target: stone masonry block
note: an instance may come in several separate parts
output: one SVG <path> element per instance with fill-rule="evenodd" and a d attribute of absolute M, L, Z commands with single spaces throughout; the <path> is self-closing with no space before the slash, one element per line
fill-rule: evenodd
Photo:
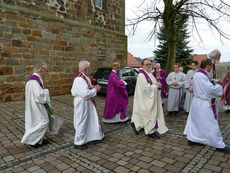
<path fill-rule="evenodd" d="M 17 59 L 11 58 L 7 58 L 6 61 L 6 65 L 19 65 L 19 60 Z"/>
<path fill-rule="evenodd" d="M 22 41 L 18 40 L 12 40 L 12 46 L 18 47 L 22 47 Z"/>
<path fill-rule="evenodd" d="M 3 66 L 1 67 L 0 68 L 0 75 L 12 75 L 13 73 L 13 67 L 7 66 Z"/>
<path fill-rule="evenodd" d="M 5 63 L 5 58 L 1 57 L 0 58 L 0 65 L 6 64 Z"/>
<path fill-rule="evenodd" d="M 59 34 L 60 31 L 58 30 L 60 29 L 52 28 L 51 31 L 53 34 Z"/>
<path fill-rule="evenodd" d="M 42 37 L 42 31 L 38 30 L 32 30 L 32 36 L 35 36 Z"/>
<path fill-rule="evenodd" d="M 43 38 L 47 38 L 51 40 L 56 40 L 56 35 L 51 33 L 45 32 L 43 32 L 42 36 L 43 34 Z"/>

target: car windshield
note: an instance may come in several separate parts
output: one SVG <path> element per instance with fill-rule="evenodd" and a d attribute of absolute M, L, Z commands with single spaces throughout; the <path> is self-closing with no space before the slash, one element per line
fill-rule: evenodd
<path fill-rule="evenodd" d="M 111 69 L 98 69 L 98 70 L 95 74 L 95 75 L 97 78 L 98 79 L 107 79 L 107 81 L 111 72 Z"/>

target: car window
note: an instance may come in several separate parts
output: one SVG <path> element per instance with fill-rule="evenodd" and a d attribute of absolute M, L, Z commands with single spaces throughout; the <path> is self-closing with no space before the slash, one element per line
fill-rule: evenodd
<path fill-rule="evenodd" d="M 132 69 L 124 69 L 122 76 L 133 76 L 133 74 Z"/>
<path fill-rule="evenodd" d="M 96 73 L 95 72 L 95 77 L 98 79 L 104 79 L 102 78 L 107 79 L 108 79 L 111 72 L 111 69 L 98 69 Z"/>
<path fill-rule="evenodd" d="M 136 76 L 137 78 L 138 74 L 138 70 L 137 72 L 134 68 L 133 70 L 134 76 Z"/>

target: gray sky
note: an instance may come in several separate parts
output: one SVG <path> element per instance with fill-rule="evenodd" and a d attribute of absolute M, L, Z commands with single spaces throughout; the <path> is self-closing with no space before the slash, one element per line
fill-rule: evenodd
<path fill-rule="evenodd" d="M 218 49 L 220 50 L 222 54 L 221 58 L 221 62 L 230 62 L 230 40 L 229 40 L 222 38 L 222 44 L 221 42 L 218 33 L 211 30 L 208 26 L 201 23 L 199 29 L 199 33 L 202 37 L 202 43 L 198 37 L 197 33 L 191 29 L 190 45 L 189 46 L 194 49 L 194 54 L 206 54 L 210 52 L 210 51 L 214 49 Z M 153 56 L 153 50 L 157 47 L 158 43 L 158 41 L 153 38 L 150 42 L 147 38 L 152 28 L 153 24 L 153 23 L 148 22 L 144 22 L 144 23 L 139 24 L 137 30 L 134 35 L 132 35 L 128 36 L 128 51 L 136 57 L 137 57 L 143 58 Z M 135 17 L 133 11 L 136 11 L 142 0 L 126 0 L 126 19 L 129 18 Z M 227 24 L 227 29 L 228 27 L 229 29 L 230 24 Z M 223 24 L 223 27 L 226 26 L 226 24 Z M 126 34 L 128 34 L 127 29 L 126 30 Z"/>

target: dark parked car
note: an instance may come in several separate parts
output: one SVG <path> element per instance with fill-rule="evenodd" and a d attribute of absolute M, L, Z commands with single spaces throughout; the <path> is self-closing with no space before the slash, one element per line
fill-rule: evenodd
<path fill-rule="evenodd" d="M 128 67 L 123 67 L 125 68 L 120 68 L 119 72 L 118 74 L 120 79 L 124 80 L 127 84 L 126 88 L 129 95 L 134 93 L 135 89 L 136 82 L 138 74 L 138 72 L 136 69 Z M 108 85 L 108 79 L 110 74 L 112 70 L 112 68 L 108 67 L 100 67 L 93 76 L 91 80 L 92 84 L 94 85 L 99 84 L 101 87 L 101 91 L 100 89 L 99 93 L 104 94 L 106 94 Z"/>

